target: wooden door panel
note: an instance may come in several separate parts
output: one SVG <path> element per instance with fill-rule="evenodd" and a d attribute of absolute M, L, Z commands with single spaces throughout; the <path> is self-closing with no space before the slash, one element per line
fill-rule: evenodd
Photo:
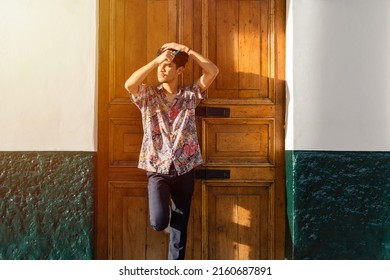
<path fill-rule="evenodd" d="M 143 135 L 143 129 L 139 125 L 140 119 L 122 119 L 112 118 L 110 124 L 110 166 L 112 167 L 119 166 L 123 167 L 127 166 L 132 167 L 136 167 L 138 164 L 139 153 L 141 146 Z"/>
<path fill-rule="evenodd" d="M 157 49 L 163 44 L 170 41 L 177 41 L 177 32 L 178 6 L 176 0 L 101 0 L 100 5 L 106 12 L 103 17 L 105 25 L 101 26 L 100 46 L 106 46 L 100 49 L 101 55 L 100 60 L 105 62 L 106 72 L 98 77 L 105 80 L 100 83 L 99 95 L 101 100 L 99 108 L 101 116 L 99 120 L 100 136 L 99 141 L 107 144 L 100 144 L 100 166 L 104 166 L 106 174 L 99 178 L 105 178 L 106 182 L 99 183 L 100 187 L 99 196 L 100 200 L 107 199 L 108 205 L 105 209 L 105 202 L 100 203 L 102 210 L 106 209 L 107 218 L 102 217 L 98 219 L 99 224 L 106 223 L 107 231 L 107 258 L 116 259 L 166 259 L 168 239 L 166 235 L 152 231 L 149 223 L 147 197 L 147 185 L 145 171 L 137 169 L 138 161 L 143 135 L 141 115 L 138 108 L 131 101 L 127 92 L 124 88 L 125 81 L 134 71 L 144 65 L 155 57 Z M 155 84 L 157 79 L 154 71 L 153 75 L 149 75 L 146 82 L 150 84 Z M 104 39 L 109 43 L 105 44 Z"/>
<path fill-rule="evenodd" d="M 249 99 L 245 101 L 256 99 L 265 100 L 270 98 L 270 93 L 269 84 L 271 75 L 269 66 L 270 56 L 270 35 L 269 30 L 270 26 L 269 15 L 271 1 L 221 0 L 208 0 L 208 7 L 208 46 L 209 56 L 211 60 L 216 62 L 220 70 L 220 73 L 209 91 L 209 102 L 214 99 Z"/>
<path fill-rule="evenodd" d="M 210 259 L 271 259 L 275 257 L 274 241 L 277 234 L 274 227 L 276 213 L 280 210 L 275 208 L 275 187 L 281 188 L 280 179 L 281 148 L 277 138 L 284 123 L 280 113 L 279 102 L 283 101 L 280 95 L 275 95 L 276 84 L 275 77 L 277 45 L 275 34 L 275 0 L 206 0 L 208 17 L 204 23 L 207 29 L 207 47 L 209 58 L 218 65 L 220 72 L 216 80 L 209 89 L 207 101 L 203 105 L 230 109 L 230 118 L 202 117 L 202 152 L 204 160 L 203 167 L 210 170 L 230 170 L 230 178 L 216 183 L 202 180 L 203 253 L 203 257 Z M 278 250 L 281 243 L 278 239 Z"/>
<path fill-rule="evenodd" d="M 246 183 L 237 182 L 233 183 L 206 183 L 203 185 L 204 197 L 204 203 L 203 208 L 206 215 L 203 230 L 205 238 L 204 246 L 204 254 L 209 259 L 267 259 L 272 258 L 273 240 L 272 232 L 274 213 L 272 200 L 274 195 L 274 186 L 272 182 L 258 182 Z"/>
<path fill-rule="evenodd" d="M 227 165 L 273 165 L 274 161 L 274 149 L 273 145 L 274 133 L 274 123 L 272 119 L 208 119 L 203 120 L 203 153 L 205 161 L 205 165 L 214 165 L 218 164 Z"/>
<path fill-rule="evenodd" d="M 146 182 L 111 182 L 109 188 L 109 249 L 109 259 L 164 259 L 167 255 L 167 247 L 168 239 L 167 235 L 155 233 L 149 225 L 149 220 L 147 194 Z"/>
<path fill-rule="evenodd" d="M 110 65 L 110 89 L 109 94 L 111 103 L 130 103 L 128 94 L 124 88 L 124 81 L 136 70 L 154 58 L 157 50 L 162 44 L 171 41 L 175 41 L 177 37 L 177 1 L 173 0 L 112 0 L 110 3 L 110 54 L 111 58 Z M 146 82 L 153 84 L 157 81 L 156 75 L 150 75 Z"/>
<path fill-rule="evenodd" d="M 256 106 L 244 105 L 238 106 L 240 105 L 235 105 L 229 104 L 230 112 L 230 117 L 233 118 L 256 118 L 260 117 L 265 118 L 274 118 L 275 116 L 275 106 L 271 104 L 266 105 L 262 104 L 257 104 Z"/>

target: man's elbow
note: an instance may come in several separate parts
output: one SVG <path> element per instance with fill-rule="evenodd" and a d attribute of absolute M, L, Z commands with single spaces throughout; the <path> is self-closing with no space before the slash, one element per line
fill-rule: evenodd
<path fill-rule="evenodd" d="M 215 68 L 215 76 L 214 74 L 215 78 L 219 73 L 219 69 L 216 65 Z"/>
<path fill-rule="evenodd" d="M 212 80 L 214 80 L 217 76 L 219 73 L 219 68 L 218 67 L 214 65 L 213 70 L 211 74 L 212 74 Z"/>
<path fill-rule="evenodd" d="M 131 94 L 136 94 L 137 90 L 137 87 L 133 85 L 127 81 L 124 86 L 127 91 Z"/>

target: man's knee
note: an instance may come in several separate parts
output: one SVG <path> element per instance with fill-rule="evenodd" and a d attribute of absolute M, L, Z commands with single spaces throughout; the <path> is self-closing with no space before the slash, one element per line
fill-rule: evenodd
<path fill-rule="evenodd" d="M 168 227 L 169 220 L 165 220 L 167 221 L 150 221 L 150 224 L 153 229 L 153 230 L 158 231 L 162 231 Z"/>

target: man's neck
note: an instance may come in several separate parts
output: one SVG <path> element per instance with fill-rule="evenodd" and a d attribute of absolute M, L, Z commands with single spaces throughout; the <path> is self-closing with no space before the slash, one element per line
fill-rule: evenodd
<path fill-rule="evenodd" d="M 174 94 L 176 95 L 178 90 L 177 87 L 177 81 L 172 81 L 174 82 L 167 83 L 163 83 L 163 85 L 164 91 L 168 94 L 172 94 L 170 95 Z"/>

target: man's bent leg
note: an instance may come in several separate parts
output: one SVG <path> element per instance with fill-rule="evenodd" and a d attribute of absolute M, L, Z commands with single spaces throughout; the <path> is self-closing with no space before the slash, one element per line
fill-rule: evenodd
<path fill-rule="evenodd" d="M 168 182 L 166 176 L 156 173 L 148 172 L 148 197 L 149 205 L 150 223 L 152 228 L 157 231 L 161 231 L 165 229 L 168 225 L 169 221 L 169 207 L 170 187 Z"/>
<path fill-rule="evenodd" d="M 171 199 L 172 203 L 172 213 L 170 225 L 170 239 L 168 259 L 184 259 L 185 257 L 186 246 L 187 236 L 187 227 L 190 213 L 190 209 L 194 187 L 194 173 L 195 172 L 191 171 L 183 175 L 176 177 L 175 183 L 172 187 Z"/>

